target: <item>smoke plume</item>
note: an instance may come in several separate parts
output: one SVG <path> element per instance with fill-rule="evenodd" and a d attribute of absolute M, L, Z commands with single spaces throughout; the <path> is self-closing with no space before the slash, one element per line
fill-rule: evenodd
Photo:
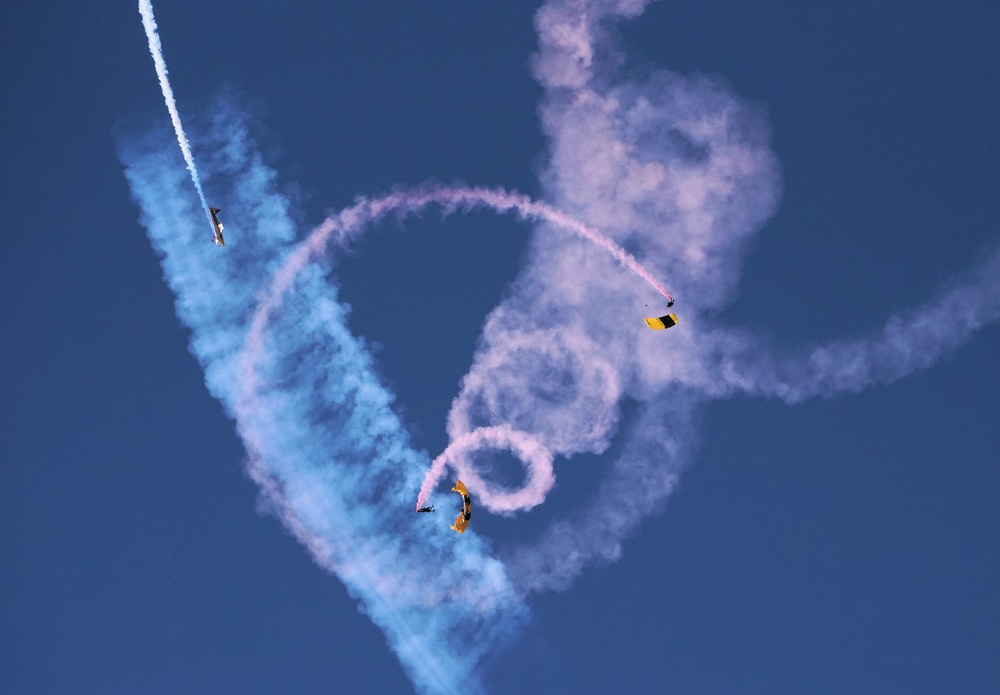
<path fill-rule="evenodd" d="M 764 118 L 716 80 L 657 71 L 641 79 L 623 79 L 612 24 L 642 14 L 644 0 L 550 0 L 535 15 L 539 46 L 532 68 L 545 93 L 539 114 L 550 147 L 542 178 L 544 203 L 499 189 L 429 187 L 361 199 L 299 238 L 274 172 L 262 162 L 238 110 L 222 103 L 204 134 L 208 176 L 229 183 L 223 202 L 240 240 L 219 253 L 195 229 L 196 208 L 175 151 L 159 132 L 121 145 L 126 176 L 156 250 L 212 392 L 232 416 L 249 453 L 248 472 L 261 487 L 263 503 L 309 551 L 317 564 L 340 578 L 380 628 L 421 693 L 475 692 L 481 657 L 519 632 L 531 593 L 566 589 L 587 566 L 618 560 L 627 536 L 668 497 L 697 452 L 699 420 L 706 402 L 743 393 L 793 403 L 888 383 L 930 365 L 1000 316 L 1000 250 L 995 249 L 920 308 L 889 317 L 879 331 L 812 346 L 778 346 L 758 328 L 722 325 L 714 317 L 733 300 L 747 246 L 779 204 L 781 180 Z M 364 342 L 351 334 L 329 261 L 373 222 L 391 213 L 409 214 L 432 204 L 454 214 L 479 205 L 516 214 L 533 227 L 527 258 L 504 300 L 485 318 L 480 341 L 444 424 L 450 443 L 435 459 L 414 449 Z M 605 455 L 598 493 L 524 543 L 494 547 L 472 527 L 458 543 L 446 523 L 414 523 L 413 504 L 429 500 L 450 470 L 465 481 L 478 507 L 507 515 L 543 504 L 562 468 L 582 454 Z M 668 293 L 656 278 L 666 280 L 679 302 L 680 324 L 663 335 L 621 315 L 621 306 L 638 307 Z M 203 207 L 201 187 L 169 88 L 148 1 L 142 16 L 175 131 Z M 481 464 L 482 451 L 508 450 L 525 463 L 525 482 L 515 490 L 496 483 Z"/>

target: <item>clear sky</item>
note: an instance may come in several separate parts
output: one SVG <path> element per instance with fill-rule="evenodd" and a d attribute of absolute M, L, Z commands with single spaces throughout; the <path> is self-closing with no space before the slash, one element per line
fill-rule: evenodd
<path fill-rule="evenodd" d="M 135 3 L 11 3 L 0 7 L 0 394 L 0 693 L 449 693 L 457 686 L 486 693 L 877 694 L 1000 693 L 1000 526 L 1000 369 L 1000 195 L 1000 5 L 988 2 L 704 2 L 391 0 L 360 3 L 164 2 L 154 6 L 170 78 L 209 204 L 222 206 L 227 246 L 217 249 L 177 146 Z M 304 266 L 288 295 L 274 292 L 270 277 L 318 223 L 354 202 L 433 183 L 515 189 L 599 230 L 631 252 L 676 298 L 680 325 L 662 334 L 645 329 L 643 304 L 663 305 L 652 287 L 565 229 L 479 209 L 443 218 L 435 207 L 359 229 L 354 242 Z M 554 485 L 513 515 L 501 513 L 503 491 L 533 485 L 510 454 L 468 455 L 475 517 L 463 537 L 446 528 L 458 508 L 450 470 L 432 495 L 436 515 L 411 512 L 429 462 L 462 434 L 506 424 L 554 456 Z M 250 358 L 243 344 L 260 297 L 279 302 Z"/>

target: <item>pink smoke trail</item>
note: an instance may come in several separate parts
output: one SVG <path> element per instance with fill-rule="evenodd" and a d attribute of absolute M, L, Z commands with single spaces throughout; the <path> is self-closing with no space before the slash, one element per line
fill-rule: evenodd
<path fill-rule="evenodd" d="M 396 192 L 376 199 L 363 199 L 326 219 L 292 252 L 262 292 L 240 355 L 239 369 L 242 387 L 234 407 L 239 415 L 250 406 L 260 386 L 258 368 L 265 351 L 266 330 L 272 314 L 281 307 L 284 296 L 302 270 L 325 253 L 332 237 L 342 244 L 360 235 L 367 226 L 394 212 L 414 213 L 433 204 L 441 205 L 447 215 L 459 209 L 486 207 L 500 213 L 513 212 L 521 218 L 542 221 L 572 232 L 604 249 L 629 270 L 669 300 L 670 296 L 662 286 L 633 256 L 597 230 L 547 204 L 520 193 L 497 189 L 465 187 L 441 187 Z M 540 503 L 554 482 L 551 453 L 529 434 L 514 430 L 508 426 L 482 428 L 466 434 L 456 440 L 435 460 L 422 485 L 417 506 L 422 506 L 449 464 L 457 467 L 463 476 L 482 495 L 485 506 L 498 512 L 532 507 Z M 509 450 L 525 462 L 528 470 L 528 478 L 524 487 L 514 492 L 494 490 L 464 463 L 463 455 L 480 448 Z M 247 432 L 248 441 L 254 441 L 253 433 Z"/>
<path fill-rule="evenodd" d="M 469 187 L 444 187 L 400 191 L 375 199 L 363 199 L 326 219 L 293 251 L 274 275 L 269 285 L 262 293 L 243 347 L 241 370 L 244 380 L 244 398 L 251 398 L 257 389 L 256 367 L 265 347 L 265 331 L 272 313 L 281 306 L 285 294 L 299 273 L 314 259 L 323 256 L 332 236 L 341 244 L 359 236 L 367 226 L 394 212 L 412 214 L 433 204 L 441 205 L 447 215 L 461 208 L 487 207 L 500 213 L 513 212 L 522 218 L 543 221 L 572 232 L 592 242 L 609 253 L 624 266 L 670 301 L 670 296 L 662 286 L 633 256 L 597 230 L 543 202 L 534 200 L 523 194 L 500 189 Z"/>
<path fill-rule="evenodd" d="M 529 509 L 542 503 L 555 481 L 552 453 L 540 442 L 530 434 L 514 429 L 507 423 L 497 426 L 483 427 L 458 437 L 434 460 L 423 481 L 418 497 L 416 509 L 425 506 L 436 485 L 443 477 L 449 464 L 455 467 L 459 478 L 478 492 L 480 501 L 491 511 L 504 512 Z M 508 449 L 526 463 L 527 479 L 521 489 L 509 492 L 492 488 L 463 458 L 466 453 L 484 449 Z"/>

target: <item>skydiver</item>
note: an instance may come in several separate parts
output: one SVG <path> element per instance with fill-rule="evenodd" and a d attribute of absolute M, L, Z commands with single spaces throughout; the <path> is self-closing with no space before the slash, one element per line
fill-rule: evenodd
<path fill-rule="evenodd" d="M 429 506 L 421 508 L 416 511 L 419 513 L 425 513 L 434 512 L 435 510 L 434 506 L 432 505 L 433 506 Z"/>
<path fill-rule="evenodd" d="M 224 227 L 222 223 L 218 220 L 217 213 L 222 211 L 220 208 L 210 207 L 209 209 L 214 231 L 214 236 L 213 240 L 216 245 L 224 247 L 225 243 L 222 233 Z"/>

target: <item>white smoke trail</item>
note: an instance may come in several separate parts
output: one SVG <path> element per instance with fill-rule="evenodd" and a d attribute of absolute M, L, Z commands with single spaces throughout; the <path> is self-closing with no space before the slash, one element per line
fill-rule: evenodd
<path fill-rule="evenodd" d="M 152 7 L 151 0 L 139 0 L 138 6 L 160 86 L 178 142 L 202 207 L 211 225 L 211 216 L 190 146 L 182 125 L 171 86 L 168 77 L 168 71 L 162 51 L 162 46 L 158 33 Z"/>

